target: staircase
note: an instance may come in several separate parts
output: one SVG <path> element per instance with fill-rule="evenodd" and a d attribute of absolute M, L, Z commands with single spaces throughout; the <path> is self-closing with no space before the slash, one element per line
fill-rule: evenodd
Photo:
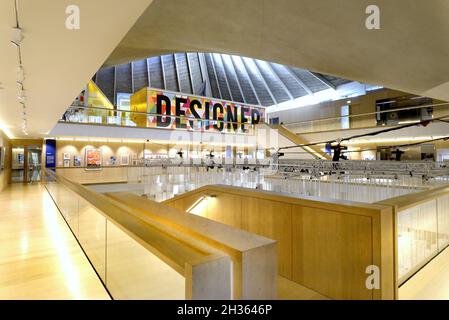
<path fill-rule="evenodd" d="M 310 142 L 302 138 L 285 127 L 281 125 L 269 125 L 272 129 L 277 130 L 279 134 L 280 134 L 291 141 L 296 145 L 301 145 L 310 143 Z M 308 152 L 314 156 L 318 159 L 327 160 L 331 160 L 331 156 L 325 153 L 317 146 L 309 146 L 307 147 L 302 147 L 304 150 Z"/>

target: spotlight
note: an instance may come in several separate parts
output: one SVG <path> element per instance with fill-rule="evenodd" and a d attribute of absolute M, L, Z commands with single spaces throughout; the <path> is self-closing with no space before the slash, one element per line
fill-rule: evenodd
<path fill-rule="evenodd" d="M 25 74 L 24 69 L 22 65 L 19 65 L 18 69 L 17 67 L 17 83 L 22 84 L 25 79 Z"/>
<path fill-rule="evenodd" d="M 23 39 L 23 37 L 22 30 L 19 28 L 12 28 L 11 37 L 11 42 L 17 46 L 19 46 L 21 43 Z"/>
<path fill-rule="evenodd" d="M 24 104 L 26 101 L 26 96 L 18 96 L 18 98 L 17 96 L 19 103 Z"/>

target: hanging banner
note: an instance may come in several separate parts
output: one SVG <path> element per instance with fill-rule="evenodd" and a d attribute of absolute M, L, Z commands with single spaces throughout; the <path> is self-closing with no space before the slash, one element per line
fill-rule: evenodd
<path fill-rule="evenodd" d="M 131 120 L 135 122 L 137 126 L 183 130 L 213 131 L 239 133 L 248 133 L 253 131 L 254 125 L 264 122 L 265 116 L 265 111 L 263 107 L 218 99 L 196 96 L 150 88 L 144 88 L 131 96 L 131 111 L 140 112 L 131 114 Z"/>

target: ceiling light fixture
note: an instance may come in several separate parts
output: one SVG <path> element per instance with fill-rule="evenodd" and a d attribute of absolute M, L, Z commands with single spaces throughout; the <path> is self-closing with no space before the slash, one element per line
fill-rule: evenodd
<path fill-rule="evenodd" d="M 25 74 L 24 69 L 22 65 L 19 65 L 18 69 L 17 67 L 17 83 L 22 84 L 25 79 Z"/>
<path fill-rule="evenodd" d="M 11 35 L 11 42 L 15 45 L 19 47 L 23 39 L 22 29 L 17 25 L 17 27 L 12 28 Z"/>
<path fill-rule="evenodd" d="M 16 23 L 15 27 L 12 28 L 11 35 L 11 42 L 17 47 L 18 57 L 17 78 L 17 82 L 19 86 L 19 92 L 17 96 L 18 101 L 22 106 L 22 132 L 28 137 L 27 115 L 26 108 L 26 103 L 27 99 L 26 96 L 24 83 L 25 79 L 25 72 L 23 64 L 22 54 L 22 50 L 21 46 L 24 36 L 20 25 L 19 18 L 18 4 L 18 0 L 14 0 L 14 4 Z"/>

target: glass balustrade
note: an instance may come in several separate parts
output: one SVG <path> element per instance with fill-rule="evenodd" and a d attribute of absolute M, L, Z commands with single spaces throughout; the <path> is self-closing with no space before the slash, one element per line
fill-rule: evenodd
<path fill-rule="evenodd" d="M 125 226 L 116 223 L 87 200 L 56 179 L 55 174 L 47 171 L 45 185 L 68 225 L 79 242 L 86 255 L 113 299 L 186 299 L 186 280 L 182 274 L 159 256 L 155 254 L 129 234 L 129 230 Z M 199 257 L 195 254 L 193 261 L 197 261 Z M 180 255 L 185 254 L 180 248 Z"/>
<path fill-rule="evenodd" d="M 270 191 L 288 194 L 295 197 L 309 196 L 371 203 L 398 196 L 424 190 L 424 185 L 410 183 L 409 178 L 379 177 L 372 177 L 368 178 L 364 175 L 353 175 L 349 176 L 329 175 L 318 177 L 305 174 L 301 176 L 291 175 L 282 175 L 276 171 L 266 168 L 246 167 L 234 167 L 177 165 L 179 166 L 172 166 L 128 167 L 128 181 L 124 183 L 89 185 L 89 187 L 99 192 L 110 192 L 125 191 L 143 195 L 158 202 L 166 200 L 180 194 L 208 185 L 225 185 Z"/>
<path fill-rule="evenodd" d="M 397 214 L 398 254 L 398 269 L 399 283 L 402 284 L 435 256 L 443 250 L 449 245 L 449 195 L 441 195 L 427 201 L 422 202 L 399 211 Z"/>
<path fill-rule="evenodd" d="M 168 118 L 172 118 L 172 123 L 175 123 L 175 119 L 187 125 L 188 130 L 202 131 L 207 130 L 213 130 L 214 126 L 223 127 L 223 129 L 218 131 L 225 133 L 229 133 L 250 135 L 254 134 L 255 129 L 255 125 L 249 123 L 235 122 L 225 120 L 212 120 L 198 119 L 191 116 L 157 115 L 159 114 L 101 108 L 80 106 L 72 106 L 64 113 L 59 122 L 102 125 L 128 127 L 161 128 L 157 124 L 156 118 L 160 117 L 164 122 Z M 169 127 L 162 129 L 171 129 Z"/>

